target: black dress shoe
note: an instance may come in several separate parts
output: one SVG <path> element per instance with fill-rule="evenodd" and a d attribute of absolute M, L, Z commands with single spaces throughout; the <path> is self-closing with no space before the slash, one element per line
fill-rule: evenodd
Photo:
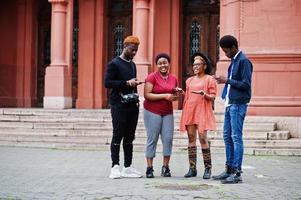
<path fill-rule="evenodd" d="M 203 179 L 210 179 L 211 177 L 211 168 L 205 168 L 204 175 L 203 174 Z"/>
<path fill-rule="evenodd" d="M 240 183 L 242 182 L 242 178 L 240 174 L 239 175 L 237 174 L 231 174 L 229 177 L 223 180 L 221 180 L 221 183 L 224 184 L 235 184 Z"/>
<path fill-rule="evenodd" d="M 184 175 L 185 178 L 188 178 L 197 176 L 197 170 L 195 169 L 189 168 L 189 172 L 188 170 L 187 174 Z"/>
<path fill-rule="evenodd" d="M 212 179 L 215 180 L 223 180 L 229 177 L 231 175 L 225 172 L 222 172 L 221 174 L 214 176 L 212 176 Z"/>
<path fill-rule="evenodd" d="M 161 176 L 166 177 L 171 177 L 171 175 L 170 170 L 168 166 L 162 166 L 161 172 Z"/>
<path fill-rule="evenodd" d="M 154 178 L 154 176 L 153 172 L 153 170 L 154 172 L 153 167 L 147 167 L 146 172 L 146 178 Z"/>
<path fill-rule="evenodd" d="M 212 179 L 215 180 L 223 180 L 229 177 L 233 171 L 233 169 L 229 166 L 226 165 L 225 167 L 225 171 L 218 175 L 214 176 L 212 176 Z"/>

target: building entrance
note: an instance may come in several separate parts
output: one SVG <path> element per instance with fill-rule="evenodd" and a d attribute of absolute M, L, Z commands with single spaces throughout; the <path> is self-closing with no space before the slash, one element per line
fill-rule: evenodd
<path fill-rule="evenodd" d="M 108 61 L 121 54 L 123 49 L 123 41 L 125 37 L 132 34 L 132 7 L 133 3 L 132 0 L 110 0 L 109 2 L 108 0 L 109 8 L 108 17 L 109 21 L 108 26 Z M 109 107 L 109 96 L 110 90 L 107 90 L 107 107 Z"/>
<path fill-rule="evenodd" d="M 132 0 L 128 1 L 129 0 L 110 0 L 112 1 L 108 1 L 109 5 L 108 20 L 109 18 L 108 29 L 108 37 L 109 41 L 108 48 L 108 60 L 110 60 L 115 57 L 120 55 L 122 53 L 123 45 L 123 41 L 125 37 L 132 34 Z"/>
<path fill-rule="evenodd" d="M 39 0 L 38 3 L 38 57 L 37 80 L 37 107 L 43 107 L 43 103 L 45 82 L 45 75 L 46 67 L 50 65 L 51 62 L 50 57 L 51 27 L 51 3 L 47 0 Z M 78 30 L 79 32 L 78 25 L 78 0 L 74 0 L 73 3 L 74 3 L 73 18 L 72 53 L 72 91 L 73 107 L 75 107 L 75 101 L 77 97 L 77 81 L 78 75 L 77 77 L 78 61 Z"/>
<path fill-rule="evenodd" d="M 219 55 L 218 56 L 219 49 L 218 45 L 219 35 L 219 0 L 183 0 L 183 64 L 182 74 L 183 80 L 183 88 L 186 88 L 185 83 L 186 79 L 193 75 L 192 68 L 190 60 L 191 56 L 196 52 L 202 52 L 206 54 L 212 62 L 213 68 L 212 74 L 214 74 L 216 69 L 216 63 L 218 59 Z"/>
<path fill-rule="evenodd" d="M 42 0 L 38 1 L 38 54 L 37 81 L 37 107 L 43 107 L 44 88 L 45 76 L 46 67 L 49 66 L 50 62 L 50 51 L 51 29 L 51 4 L 47 1 L 49 0 Z"/>

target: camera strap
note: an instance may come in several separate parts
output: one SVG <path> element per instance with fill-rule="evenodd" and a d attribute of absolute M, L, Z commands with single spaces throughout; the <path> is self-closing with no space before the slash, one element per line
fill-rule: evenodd
<path fill-rule="evenodd" d="M 122 96 L 124 95 L 120 90 L 119 94 Z M 131 93 L 134 94 L 135 93 L 133 89 Z"/>

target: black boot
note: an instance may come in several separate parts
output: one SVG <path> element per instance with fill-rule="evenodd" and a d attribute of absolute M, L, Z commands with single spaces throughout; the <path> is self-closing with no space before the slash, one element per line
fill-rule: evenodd
<path fill-rule="evenodd" d="M 203 179 L 210 179 L 211 177 L 211 168 L 205 168 L 204 172 Z"/>
<path fill-rule="evenodd" d="M 189 170 L 184 176 L 185 178 L 194 177 L 197 175 L 196 165 L 197 159 L 197 147 L 195 146 L 190 146 L 192 147 L 188 147 L 188 151 L 189 165 L 190 166 Z"/>
<path fill-rule="evenodd" d="M 211 157 L 210 148 L 203 148 L 202 150 L 203 160 L 205 168 L 204 172 L 203 179 L 210 179 L 211 177 L 211 167 L 212 169 Z"/>
<path fill-rule="evenodd" d="M 171 175 L 170 170 L 168 166 L 162 166 L 161 172 L 161 176 L 166 177 L 171 177 Z"/>
<path fill-rule="evenodd" d="M 154 172 L 153 167 L 147 167 L 146 172 L 146 178 L 154 178 L 154 176 L 153 172 L 153 170 Z"/>
<path fill-rule="evenodd" d="M 233 173 L 230 176 L 223 180 L 221 180 L 221 183 L 226 184 L 235 184 L 240 183 L 242 182 L 242 178 L 241 175 L 242 171 L 241 170 L 233 169 Z"/>
<path fill-rule="evenodd" d="M 225 171 L 218 175 L 214 176 L 212 176 L 212 179 L 215 180 L 223 180 L 229 177 L 231 174 L 233 170 L 230 166 L 226 165 L 225 166 Z"/>
<path fill-rule="evenodd" d="M 192 168 L 189 168 L 189 171 L 183 176 L 186 178 L 188 178 L 197 176 L 197 170 Z"/>

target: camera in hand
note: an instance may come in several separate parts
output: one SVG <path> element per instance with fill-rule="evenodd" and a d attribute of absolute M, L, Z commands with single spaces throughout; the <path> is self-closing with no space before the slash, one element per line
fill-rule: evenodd
<path fill-rule="evenodd" d="M 139 101 L 139 95 L 136 93 L 130 93 L 128 94 L 124 94 L 126 95 L 121 94 L 121 101 L 123 104 L 134 103 L 138 103 Z"/>

